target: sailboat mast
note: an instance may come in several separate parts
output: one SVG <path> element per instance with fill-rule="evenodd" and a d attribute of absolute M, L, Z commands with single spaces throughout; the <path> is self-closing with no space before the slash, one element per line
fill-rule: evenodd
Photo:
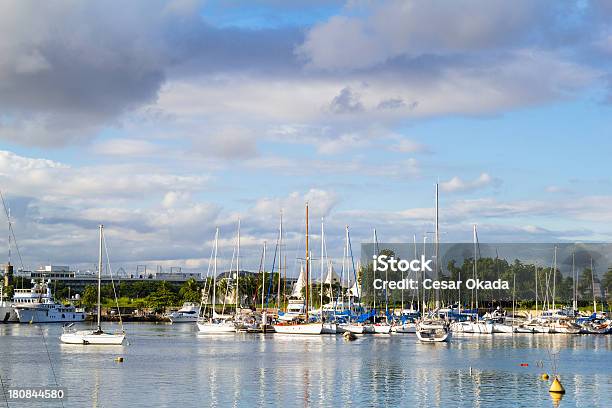
<path fill-rule="evenodd" d="M 306 275 L 305 279 L 306 283 L 305 300 L 305 306 L 306 310 L 305 313 L 306 317 L 306 321 L 308 321 L 309 295 L 309 285 L 310 279 L 309 274 L 310 270 L 310 264 L 309 241 L 309 207 L 307 202 L 306 207 L 306 265 Z"/>
<path fill-rule="evenodd" d="M 473 227 L 473 234 L 474 256 L 473 275 L 473 279 L 476 280 L 477 278 L 477 235 L 476 224 L 474 224 Z M 477 288 L 473 290 L 473 296 L 475 300 L 475 306 L 477 310 L 477 314 L 479 306 L 478 301 L 478 292 Z"/>
<path fill-rule="evenodd" d="M 102 224 L 99 225 L 99 248 L 98 271 L 98 282 L 97 305 L 97 328 L 99 332 L 101 329 L 101 280 L 102 258 L 102 250 L 103 228 L 104 228 Z"/>
<path fill-rule="evenodd" d="M 236 311 L 236 315 L 238 315 L 239 311 L 240 304 L 239 287 L 239 282 L 240 264 L 239 259 L 240 261 L 240 217 L 238 220 L 237 247 L 236 263 L 237 267 L 236 272 L 237 270 L 236 279 L 236 305 L 235 307 Z"/>
<path fill-rule="evenodd" d="M 277 304 L 278 310 L 280 310 L 281 288 L 281 284 L 282 262 L 282 210 L 281 212 L 279 228 L 278 250 L 279 258 L 278 278 L 277 289 Z"/>
<path fill-rule="evenodd" d="M 595 283 L 594 276 L 593 261 L 592 256 L 590 260 L 591 266 L 592 283 L 593 301 L 594 309 L 594 313 L 597 313 L 597 306 L 595 294 Z"/>
<path fill-rule="evenodd" d="M 376 229 L 373 230 L 374 250 L 374 254 L 377 258 L 378 256 L 378 247 Z M 373 292 L 373 308 L 375 312 L 376 310 L 376 289 L 374 289 Z M 373 268 L 373 281 L 377 280 L 376 279 L 376 268 Z"/>
<path fill-rule="evenodd" d="M 577 300 L 576 283 L 577 277 L 575 271 L 575 252 L 573 252 L 572 255 L 572 270 L 573 290 L 573 310 L 576 311 L 577 309 Z"/>
<path fill-rule="evenodd" d="M 321 254 L 320 269 L 321 267 L 320 276 L 320 303 L 321 317 L 321 321 L 323 321 L 323 300 L 324 278 L 324 220 L 322 217 L 321 222 Z"/>
<path fill-rule="evenodd" d="M 536 265 L 535 268 L 535 311 L 537 317 L 538 309 L 538 269 Z"/>
<path fill-rule="evenodd" d="M 268 242 L 264 241 L 263 249 L 262 262 L 262 279 L 261 300 L 261 308 L 263 313 L 264 307 L 264 295 L 265 289 L 264 291 L 265 285 L 265 270 L 266 250 L 267 243 Z"/>
<path fill-rule="evenodd" d="M 213 319 L 215 314 L 216 298 L 216 287 L 217 265 L 218 242 L 219 229 L 217 226 L 215 236 L 214 252 L 213 275 L 213 295 L 212 306 L 211 319 Z"/>
<path fill-rule="evenodd" d="M 551 308 L 555 309 L 556 307 L 555 297 L 556 293 L 556 280 L 557 260 L 557 247 L 555 244 L 554 251 L 554 260 L 553 265 L 554 263 L 553 270 L 553 291 L 552 295 L 553 307 Z"/>
<path fill-rule="evenodd" d="M 436 183 L 435 188 L 435 244 L 434 248 L 435 254 L 434 263 L 436 280 L 439 281 L 440 280 L 439 261 L 438 263 L 439 251 L 439 195 L 438 183 Z M 436 285 L 435 296 L 435 307 L 438 308 L 440 307 L 440 292 L 438 287 Z"/>

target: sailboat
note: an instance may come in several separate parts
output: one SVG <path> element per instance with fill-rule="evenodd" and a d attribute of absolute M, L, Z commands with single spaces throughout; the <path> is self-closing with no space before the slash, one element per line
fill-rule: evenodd
<path fill-rule="evenodd" d="M 444 342 L 450 340 L 452 334 L 451 333 L 448 322 L 439 318 L 426 318 L 416 324 L 416 334 L 418 339 L 422 342 L 430 343 L 431 342 Z M 438 261 L 439 247 L 439 229 L 438 216 L 439 212 L 438 203 L 438 184 L 436 184 L 435 197 L 435 269 L 436 277 L 439 278 L 439 266 Z M 439 307 L 439 295 L 436 291 L 436 307 Z"/>
<path fill-rule="evenodd" d="M 376 319 L 378 316 L 378 312 L 376 309 L 376 294 L 374 290 L 374 311 L 375 315 L 373 318 L 373 332 L 376 334 L 389 334 L 391 330 L 391 326 L 388 322 L 386 317 L 384 322 L 377 322 Z M 379 256 L 378 240 L 377 238 L 376 229 L 374 229 L 374 241 L 376 256 Z M 385 290 L 385 310 L 388 315 L 388 293 L 386 288 Z M 388 272 L 387 270 L 385 280 L 388 281 Z"/>
<path fill-rule="evenodd" d="M 306 294 L 304 302 L 305 306 L 304 310 L 305 314 L 304 318 L 300 317 L 292 321 L 280 322 L 274 325 L 275 332 L 281 334 L 298 334 L 321 335 L 323 328 L 323 322 L 311 323 L 309 322 L 310 288 L 310 282 L 309 278 L 310 270 L 310 262 L 311 256 L 309 250 L 309 208 L 307 203 L 306 205 L 306 258 L 305 262 L 306 266 L 306 274 L 305 278 L 306 286 L 305 294 Z"/>
<path fill-rule="evenodd" d="M 337 334 L 337 325 L 335 321 L 325 321 L 325 317 L 323 301 L 325 279 L 324 278 L 325 261 L 326 249 L 325 244 L 324 223 L 322 218 L 321 225 L 321 249 L 320 272 L 320 318 L 323 325 L 322 330 L 322 334 Z M 330 289 L 330 299 L 332 292 Z M 332 272 L 334 271 L 329 271 L 328 275 Z M 328 267 L 331 268 L 331 265 Z M 331 284 L 330 287 L 331 290 Z"/>
<path fill-rule="evenodd" d="M 125 332 L 122 327 L 120 333 L 108 333 L 103 331 L 101 327 L 101 281 L 102 259 L 103 231 L 104 226 L 99 224 L 99 249 L 98 272 L 97 313 L 97 328 L 94 330 L 73 331 L 73 323 L 64 328 L 64 332 L 60 337 L 61 343 L 71 344 L 94 345 L 122 345 L 125 338 Z"/>
<path fill-rule="evenodd" d="M 216 304 L 216 288 L 217 266 L 218 242 L 219 230 L 217 226 L 215 234 L 214 250 L 213 271 L 213 293 L 210 318 L 206 321 L 202 320 L 197 321 L 196 324 L 200 333 L 213 334 L 230 333 L 234 333 L 236 330 L 234 322 L 228 319 L 223 319 L 216 316 L 215 308 Z"/>

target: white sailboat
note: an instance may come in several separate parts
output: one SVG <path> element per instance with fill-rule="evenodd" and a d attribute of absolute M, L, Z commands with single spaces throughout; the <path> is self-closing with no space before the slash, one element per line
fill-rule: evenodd
<path fill-rule="evenodd" d="M 445 321 L 439 318 L 432 318 L 430 319 L 424 319 L 417 323 L 416 328 L 416 334 L 419 341 L 427 343 L 438 342 L 445 342 L 450 340 L 452 334 L 450 330 L 448 322 Z M 435 197 L 435 264 L 434 262 L 436 277 L 439 278 L 439 266 L 438 261 L 439 247 L 439 229 L 438 216 L 439 212 L 438 199 L 438 184 L 436 184 Z M 436 309 L 439 309 L 439 294 L 436 290 Z"/>
<path fill-rule="evenodd" d="M 211 309 L 211 317 L 207 320 L 202 319 L 196 322 L 199 332 L 205 334 L 212 334 L 235 333 L 236 329 L 234 322 L 229 319 L 218 318 L 215 311 L 216 301 L 216 287 L 217 265 L 219 227 L 216 228 L 214 247 L 213 274 L 213 293 Z"/>
<path fill-rule="evenodd" d="M 122 345 L 125 338 L 125 332 L 122 327 L 120 333 L 112 333 L 104 332 L 101 327 L 101 281 L 102 259 L 103 229 L 103 225 L 99 225 L 99 249 L 98 272 L 97 316 L 97 328 L 94 330 L 89 330 L 73 331 L 73 323 L 66 327 L 60 338 L 61 342 L 67 344 L 98 345 Z"/>
<path fill-rule="evenodd" d="M 305 316 L 303 319 L 299 318 L 291 321 L 280 322 L 274 325 L 275 332 L 279 334 L 298 334 L 321 335 L 323 328 L 323 322 L 310 323 L 309 318 L 310 281 L 309 279 L 310 269 L 310 260 L 311 258 L 309 250 L 309 220 L 308 205 L 307 203 L 306 208 L 306 274 L 305 278 L 306 286 L 305 307 Z"/>

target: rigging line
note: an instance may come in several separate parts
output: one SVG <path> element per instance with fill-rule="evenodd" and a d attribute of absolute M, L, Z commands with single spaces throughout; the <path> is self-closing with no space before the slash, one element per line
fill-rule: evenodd
<path fill-rule="evenodd" d="M 351 260 L 353 269 L 353 273 L 355 278 L 355 285 L 357 292 L 357 298 L 360 298 L 359 283 L 357 278 L 357 274 L 355 266 L 354 258 L 352 248 L 350 237 L 350 233 L 347 228 L 348 245 L 349 247 Z"/>
<path fill-rule="evenodd" d="M 258 272 L 263 274 L 263 280 L 265 283 L 265 265 L 263 264 L 264 258 L 264 250 L 266 243 L 264 240 L 264 246 L 261 253 L 260 262 Z M 254 302 L 256 305 L 256 302 L 259 297 L 259 291 L 257 290 L 257 286 L 258 282 L 257 281 L 255 287 L 256 289 L 254 297 L 255 301 Z M 263 294 L 263 284 L 261 290 Z"/>
<path fill-rule="evenodd" d="M 39 325 L 40 330 L 43 341 L 43 345 L 44 345 L 49 362 L 54 381 L 54 385 L 59 388 L 59 383 L 58 383 L 55 371 L 47 344 L 46 339 L 42 326 Z M 63 401 L 64 400 L 60 399 L 61 406 L 64 407 Z"/>
<path fill-rule="evenodd" d="M 12 227 L 12 223 L 10 219 L 8 208 L 1 190 L 0 191 L 0 199 L 1 199 L 5 214 L 8 220 L 9 230 L 13 239 L 14 244 L 17 251 L 20 262 L 21 269 L 24 270 L 24 266 L 22 258 L 16 238 Z"/>
<path fill-rule="evenodd" d="M 122 332 L 126 333 L 125 332 L 123 325 L 120 308 L 119 307 L 118 298 L 116 292 L 112 270 L 112 268 L 109 257 L 106 240 L 104 232 L 102 232 L 102 238 L 104 245 L 108 268 L 110 274 L 112 287 L 116 305 L 119 316 L 119 321 Z"/>
<path fill-rule="evenodd" d="M 279 239 L 277 239 L 277 241 L 274 254 L 272 267 L 271 271 L 270 282 L 268 286 L 268 290 L 266 296 L 266 308 L 268 308 L 269 304 L 269 300 L 272 284 L 273 284 L 274 272 L 276 261 L 277 253 L 279 245 Z M 279 280 L 280 278 L 280 271 L 279 273 Z M 265 276 L 265 270 L 264 272 L 264 278 Z"/>
<path fill-rule="evenodd" d="M 200 310 L 198 314 L 198 319 L 202 316 L 206 313 L 206 305 L 202 306 L 204 299 L 204 294 L 206 294 L 208 300 L 208 291 L 210 290 L 210 286 L 212 286 L 212 283 L 209 287 L 208 283 L 211 266 L 213 260 L 214 250 L 214 245 L 211 250 L 211 254 L 209 260 L 208 267 L 205 280 L 203 289 L 201 293 L 202 294 L 200 303 Z"/>

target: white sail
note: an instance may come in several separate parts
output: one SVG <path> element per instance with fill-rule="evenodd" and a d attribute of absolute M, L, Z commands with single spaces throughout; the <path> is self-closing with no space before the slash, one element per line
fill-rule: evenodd
<path fill-rule="evenodd" d="M 325 286 L 326 285 L 331 285 L 335 284 L 340 283 L 340 278 L 338 274 L 335 271 L 333 267 L 330 262 L 328 268 L 328 272 L 324 281 Z"/>
<path fill-rule="evenodd" d="M 302 293 L 303 288 L 306 286 L 304 269 L 302 264 L 300 274 L 297 281 L 296 282 L 293 287 L 293 291 L 292 292 L 291 297 L 301 299 L 304 297 Z"/>

